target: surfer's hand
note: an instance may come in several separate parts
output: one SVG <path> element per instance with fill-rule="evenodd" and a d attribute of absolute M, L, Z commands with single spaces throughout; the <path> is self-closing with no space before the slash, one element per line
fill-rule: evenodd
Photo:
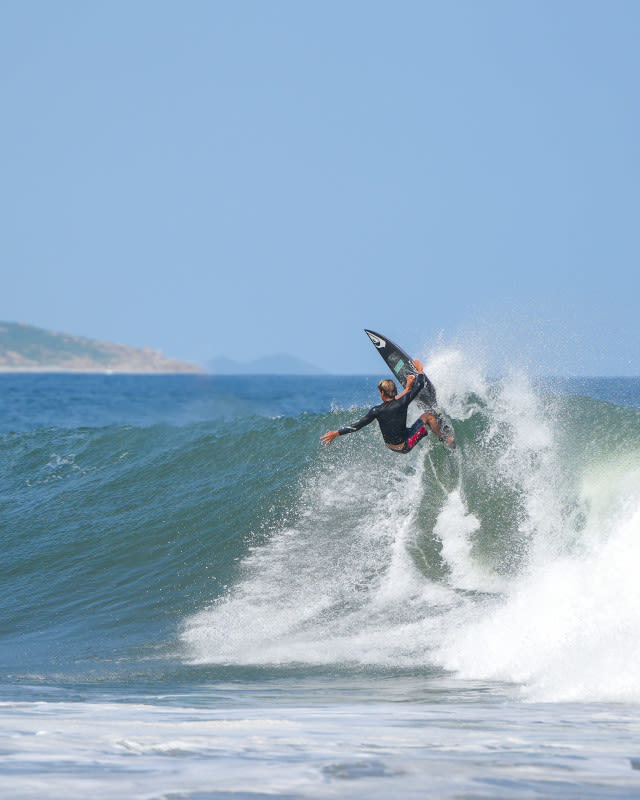
<path fill-rule="evenodd" d="M 416 379 L 416 377 L 414 374 L 410 374 L 407 378 L 406 388 L 409 389 L 412 387 Z"/>
<path fill-rule="evenodd" d="M 424 370 L 422 363 L 419 359 L 413 359 L 413 362 L 418 371 L 419 374 L 423 374 Z"/>
<path fill-rule="evenodd" d="M 321 442 L 326 446 L 330 445 L 337 436 L 339 436 L 339 432 L 336 430 L 332 431 L 329 431 L 322 436 L 321 437 Z"/>

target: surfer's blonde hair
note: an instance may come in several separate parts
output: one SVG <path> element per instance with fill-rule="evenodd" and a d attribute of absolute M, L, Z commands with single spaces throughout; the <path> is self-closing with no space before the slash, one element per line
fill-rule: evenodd
<path fill-rule="evenodd" d="M 385 379 L 380 381 L 378 385 L 378 389 L 388 398 L 394 398 L 397 394 L 397 389 L 396 385 L 393 380 L 389 379 Z"/>

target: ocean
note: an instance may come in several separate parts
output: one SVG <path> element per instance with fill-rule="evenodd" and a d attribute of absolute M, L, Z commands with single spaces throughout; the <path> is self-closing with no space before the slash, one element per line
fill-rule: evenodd
<path fill-rule="evenodd" d="M 377 376 L 261 377 L 73 375 L 0 375 L 0 793 L 10 800 L 196 800 L 452 798 L 633 798 L 640 790 L 640 379 L 536 379 L 519 370 L 491 380 L 463 353 L 449 350 L 425 362 L 441 406 L 456 428 L 458 448 L 449 453 L 431 435 L 406 457 L 384 449 L 376 424 L 322 448 L 319 435 L 356 419 L 377 399 Z"/>

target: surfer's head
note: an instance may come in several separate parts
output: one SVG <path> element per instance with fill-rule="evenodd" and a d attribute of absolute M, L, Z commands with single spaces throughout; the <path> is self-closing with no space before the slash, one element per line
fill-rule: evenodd
<path fill-rule="evenodd" d="M 384 379 L 379 382 L 378 387 L 379 390 L 384 397 L 391 399 L 395 398 L 397 394 L 397 389 L 396 385 L 393 380 L 388 379 Z"/>

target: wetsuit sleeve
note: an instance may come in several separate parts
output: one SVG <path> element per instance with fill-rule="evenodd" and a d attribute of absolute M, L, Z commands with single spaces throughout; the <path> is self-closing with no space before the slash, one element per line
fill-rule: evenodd
<path fill-rule="evenodd" d="M 403 402 L 403 405 L 408 405 L 417 395 L 420 391 L 424 388 L 426 380 L 424 373 L 418 374 L 414 383 L 409 393 L 405 395 L 401 398 L 401 402 Z"/>
<path fill-rule="evenodd" d="M 375 407 L 374 407 L 364 416 L 359 420 L 351 425 L 342 428 L 338 430 L 339 435 L 343 435 L 357 431 L 369 424 L 376 418 Z"/>

